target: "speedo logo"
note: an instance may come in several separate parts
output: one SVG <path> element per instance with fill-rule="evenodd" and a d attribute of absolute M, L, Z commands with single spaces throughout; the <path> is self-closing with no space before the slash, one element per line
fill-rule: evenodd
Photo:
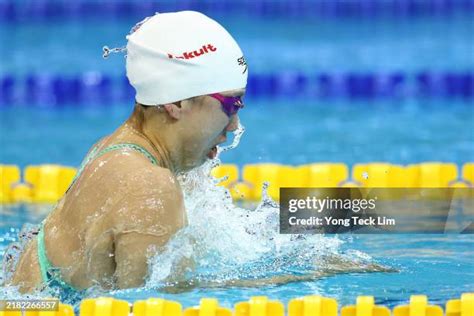
<path fill-rule="evenodd" d="M 206 44 L 208 45 L 204 45 L 198 50 L 191 51 L 187 52 L 183 52 L 181 56 L 175 56 L 169 53 L 168 52 L 168 56 L 171 60 L 172 58 L 181 59 L 190 59 L 198 57 L 205 54 L 214 52 L 218 49 L 211 44 Z"/>

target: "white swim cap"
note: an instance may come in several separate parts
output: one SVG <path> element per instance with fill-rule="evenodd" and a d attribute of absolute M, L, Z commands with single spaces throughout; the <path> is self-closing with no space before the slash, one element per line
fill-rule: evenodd
<path fill-rule="evenodd" d="M 246 87 L 248 73 L 246 63 L 240 48 L 231 35 L 217 22 L 201 13 L 193 11 L 181 11 L 169 13 L 158 13 L 137 24 L 128 36 L 126 66 L 128 80 L 136 91 L 136 101 L 144 105 L 157 105 L 170 103 L 196 96 L 237 89 Z"/>

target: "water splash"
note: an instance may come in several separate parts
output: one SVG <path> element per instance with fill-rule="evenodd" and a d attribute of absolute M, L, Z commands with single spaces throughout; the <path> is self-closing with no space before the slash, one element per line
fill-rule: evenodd
<path fill-rule="evenodd" d="M 0 277 L 0 285 L 6 280 L 10 280 L 13 275 L 14 270 L 19 261 L 20 257 L 26 246 L 29 241 L 37 235 L 38 231 L 38 226 L 33 224 L 25 223 L 22 228 L 18 234 L 18 238 L 14 238 L 12 243 L 9 244 L 6 250 L 2 260 L 2 271 Z"/>
<path fill-rule="evenodd" d="M 243 135 L 245 131 L 245 128 L 242 124 L 241 126 L 240 120 L 235 131 L 233 131 L 234 137 L 232 142 L 230 145 L 221 147 L 218 147 L 218 152 L 216 157 L 217 158 L 213 160 L 219 159 L 221 153 L 236 148 L 240 142 L 240 140 Z"/>
<path fill-rule="evenodd" d="M 277 284 L 295 281 L 312 280 L 327 275 L 344 272 L 389 271 L 385 268 L 374 264 L 369 256 L 360 252 L 353 252 L 344 253 L 339 249 L 343 242 L 338 236 L 328 237 L 321 235 L 279 235 L 279 206 L 267 193 L 269 183 L 264 182 L 262 198 L 254 210 L 246 209 L 234 204 L 231 195 L 227 189 L 215 184 L 223 179 L 215 179 L 210 174 L 211 169 L 220 164 L 219 154 L 236 147 L 245 129 L 240 125 L 234 133 L 234 139 L 231 145 L 220 149 L 216 158 L 178 178 L 183 190 L 188 221 L 188 225 L 172 238 L 161 252 L 149 260 L 149 277 L 146 284 L 147 288 L 159 288 L 173 292 L 186 290 L 192 287 L 256 286 L 270 283 Z"/>

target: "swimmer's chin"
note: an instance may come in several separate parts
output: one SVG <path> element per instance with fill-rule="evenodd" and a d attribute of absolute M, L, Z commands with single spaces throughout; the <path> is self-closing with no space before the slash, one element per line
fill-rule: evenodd
<path fill-rule="evenodd" d="M 198 162 L 193 162 L 195 163 L 188 164 L 182 167 L 180 171 L 185 173 L 202 166 L 208 162 L 216 159 L 218 157 L 210 158 L 204 154 Z"/>
<path fill-rule="evenodd" d="M 179 169 L 180 172 L 184 173 L 188 172 L 192 170 L 200 167 L 212 159 L 209 158 L 206 153 L 202 153 L 197 159 L 190 161 L 185 162 Z"/>

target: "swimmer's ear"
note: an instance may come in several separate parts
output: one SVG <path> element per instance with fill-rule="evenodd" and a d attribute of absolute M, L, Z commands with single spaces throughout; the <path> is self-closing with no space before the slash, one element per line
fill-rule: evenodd
<path fill-rule="evenodd" d="M 179 120 L 181 116 L 181 103 L 180 101 L 175 103 L 166 104 L 163 106 L 166 111 L 168 112 L 169 116 L 177 120 Z"/>

